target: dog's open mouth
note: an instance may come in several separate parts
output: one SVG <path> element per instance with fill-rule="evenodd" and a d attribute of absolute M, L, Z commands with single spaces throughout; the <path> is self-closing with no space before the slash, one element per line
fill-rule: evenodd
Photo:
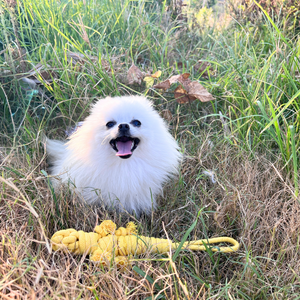
<path fill-rule="evenodd" d="M 115 154 L 121 158 L 125 159 L 129 158 L 132 154 L 132 153 L 137 147 L 140 141 L 138 138 L 132 138 L 127 136 L 124 136 L 113 139 L 110 142 L 111 147 L 118 153 Z"/>

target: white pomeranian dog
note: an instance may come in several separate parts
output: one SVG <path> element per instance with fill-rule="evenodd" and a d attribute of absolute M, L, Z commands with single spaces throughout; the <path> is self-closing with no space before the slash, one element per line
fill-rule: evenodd
<path fill-rule="evenodd" d="M 90 115 L 84 120 L 75 132 L 71 134 L 68 142 L 47 139 L 46 149 L 51 167 L 50 171 L 55 190 L 59 190 L 62 185 L 66 185 L 81 198 L 89 204 L 102 202 L 108 208 L 113 208 L 119 211 L 135 212 L 138 217 L 142 212 L 149 213 L 156 207 L 156 198 L 162 191 L 163 184 L 167 181 L 169 177 L 177 173 L 182 156 L 177 143 L 170 133 L 164 121 L 154 109 L 151 102 L 141 96 L 125 96 L 113 98 L 108 97 L 99 101 L 92 106 Z"/>

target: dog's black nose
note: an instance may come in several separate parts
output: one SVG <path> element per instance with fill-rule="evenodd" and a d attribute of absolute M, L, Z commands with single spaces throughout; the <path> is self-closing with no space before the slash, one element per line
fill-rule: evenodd
<path fill-rule="evenodd" d="M 130 127 L 127 123 L 122 123 L 124 124 L 119 124 L 119 126 L 118 127 L 120 132 L 124 133 L 128 131 L 129 131 Z"/>

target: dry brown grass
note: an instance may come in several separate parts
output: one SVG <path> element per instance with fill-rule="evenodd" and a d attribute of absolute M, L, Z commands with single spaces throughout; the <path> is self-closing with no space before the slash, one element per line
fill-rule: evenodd
<path fill-rule="evenodd" d="M 87 257 L 77 257 L 70 254 L 48 252 L 43 234 L 50 238 L 53 233 L 59 229 L 72 227 L 86 231 L 92 231 L 94 226 L 104 219 L 111 219 L 120 226 L 133 219 L 125 215 L 118 215 L 100 208 L 90 207 L 80 204 L 65 191 L 55 199 L 49 189 L 46 178 L 39 171 L 47 168 L 42 149 L 35 142 L 36 155 L 28 159 L 23 151 L 15 149 L 9 155 L 3 154 L 4 159 L 1 165 L 1 173 L 6 182 L 1 181 L 0 216 L 1 243 L 0 248 L 0 299 L 144 299 L 148 297 L 170 299 L 248 299 L 287 299 L 300 292 L 299 274 L 300 270 L 299 240 L 300 220 L 299 199 L 295 198 L 288 174 L 283 172 L 279 161 L 271 163 L 264 155 L 254 154 L 250 155 L 222 141 L 203 129 L 199 135 L 189 134 L 194 127 L 188 130 L 184 129 L 176 135 L 186 149 L 186 159 L 182 166 L 180 178 L 173 180 L 166 186 L 164 196 L 159 199 L 159 208 L 151 217 L 143 216 L 138 222 L 140 234 L 165 238 L 167 233 L 173 240 L 180 240 L 196 218 L 199 210 L 204 209 L 189 239 L 198 239 L 223 235 L 235 237 L 241 244 L 241 248 L 237 254 L 223 254 L 195 253 L 183 250 L 173 265 L 162 255 L 146 255 L 135 262 L 137 269 L 121 273 L 115 268 L 102 269 L 92 264 Z M 204 169 L 214 176 L 215 183 L 207 176 L 203 174 Z M 139 270 L 150 276 L 152 280 L 140 275 Z M 32 209 L 27 206 L 25 200 L 29 202 Z"/>

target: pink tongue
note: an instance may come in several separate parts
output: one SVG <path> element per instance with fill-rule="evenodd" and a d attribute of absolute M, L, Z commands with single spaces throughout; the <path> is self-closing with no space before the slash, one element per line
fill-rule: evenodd
<path fill-rule="evenodd" d="M 117 144 L 118 151 L 116 155 L 119 156 L 123 156 L 132 154 L 131 149 L 133 141 L 132 143 L 132 141 L 122 142 L 118 141 Z"/>

